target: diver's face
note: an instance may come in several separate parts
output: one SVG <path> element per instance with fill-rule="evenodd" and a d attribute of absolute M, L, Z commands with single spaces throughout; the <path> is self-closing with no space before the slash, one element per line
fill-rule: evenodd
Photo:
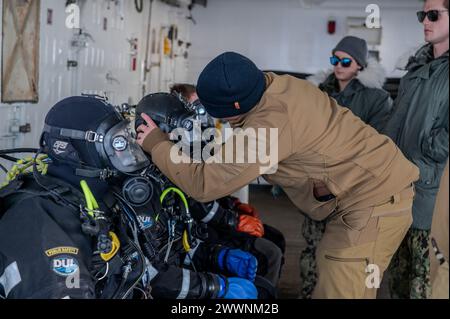
<path fill-rule="evenodd" d="M 189 97 L 188 102 L 192 103 L 199 99 L 197 93 L 194 93 Z"/>

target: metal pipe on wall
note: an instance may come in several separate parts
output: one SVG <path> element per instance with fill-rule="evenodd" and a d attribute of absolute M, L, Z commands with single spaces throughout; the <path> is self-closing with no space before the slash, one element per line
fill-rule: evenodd
<path fill-rule="evenodd" d="M 151 62 L 149 62 L 149 50 L 151 33 L 152 11 L 153 5 L 153 1 L 155 0 L 150 0 L 149 12 L 148 19 L 147 29 L 146 40 L 145 52 L 144 67 L 143 79 L 142 90 L 142 96 L 143 98 L 146 94 L 147 84 L 147 75 L 151 70 L 151 66 L 152 68 Z M 148 80 L 148 86 L 151 87 L 150 82 L 151 84 L 151 75 Z"/>

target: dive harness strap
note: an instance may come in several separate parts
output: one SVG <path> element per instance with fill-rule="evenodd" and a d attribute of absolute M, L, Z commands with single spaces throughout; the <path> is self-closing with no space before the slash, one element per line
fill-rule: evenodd
<path fill-rule="evenodd" d="M 56 135 L 72 139 L 78 140 L 82 140 L 87 141 L 91 143 L 97 143 L 95 142 L 103 143 L 104 139 L 103 135 L 93 131 L 84 131 L 72 129 L 63 128 L 52 126 L 45 124 L 43 131 L 48 133 L 52 135 Z"/>

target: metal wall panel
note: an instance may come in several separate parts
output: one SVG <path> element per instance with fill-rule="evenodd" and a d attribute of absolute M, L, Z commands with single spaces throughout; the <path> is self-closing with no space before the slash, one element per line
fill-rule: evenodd
<path fill-rule="evenodd" d="M 147 76 L 147 81 L 143 82 L 145 52 L 150 1 L 144 1 L 144 8 L 141 13 L 137 12 L 133 1 L 127 0 L 112 1 L 108 0 L 77 0 L 80 7 L 80 28 L 93 37 L 86 40 L 87 46 L 78 50 L 71 45 L 79 30 L 66 28 L 65 23 L 68 14 L 64 10 L 66 1 L 58 0 L 41 0 L 40 23 L 39 98 L 38 104 L 28 102 L 7 104 L 0 102 L 0 148 L 15 147 L 36 147 L 43 125 L 46 113 L 59 100 L 65 97 L 83 93 L 106 93 L 112 103 L 117 104 L 125 102 L 137 103 L 144 94 L 161 90 L 167 90 L 169 85 L 175 82 L 185 82 L 187 71 L 182 69 L 188 65 L 179 63 L 175 73 L 172 69 L 164 67 L 172 62 L 168 57 L 161 57 L 163 68 L 154 65 Z M 150 37 L 150 43 L 160 43 L 159 30 L 174 24 L 180 24 L 179 29 L 190 28 L 192 23 L 184 18 L 188 15 L 187 8 L 174 8 L 155 0 L 153 0 L 152 28 L 156 35 Z M 136 71 L 130 69 L 131 54 L 129 38 L 138 38 Z M 13 125 L 17 118 L 20 125 L 31 123 L 31 133 L 24 134 L 10 131 Z M 78 67 L 67 67 L 70 60 L 78 61 Z M 49 9 L 53 14 L 50 25 L 47 18 Z M 158 62 L 160 55 L 156 52 L 151 57 Z M 0 0 L 0 12 L 3 7 L 3 2 L 13 0 Z M 183 37 L 189 35 L 189 30 L 183 30 Z M 107 28 L 104 30 L 104 19 L 107 19 Z M 183 24 L 184 20 L 189 23 Z"/>

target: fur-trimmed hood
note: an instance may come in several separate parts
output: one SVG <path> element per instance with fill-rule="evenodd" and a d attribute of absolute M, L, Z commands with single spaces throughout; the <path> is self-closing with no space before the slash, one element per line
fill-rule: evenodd
<path fill-rule="evenodd" d="M 369 88 L 373 88 L 382 89 L 383 85 L 386 80 L 386 72 L 379 62 L 372 58 L 371 57 L 368 61 L 368 66 L 359 72 L 356 78 L 360 81 L 362 85 Z M 333 68 L 325 71 L 320 71 L 306 79 L 317 86 L 327 80 L 329 76 L 333 73 Z"/>

